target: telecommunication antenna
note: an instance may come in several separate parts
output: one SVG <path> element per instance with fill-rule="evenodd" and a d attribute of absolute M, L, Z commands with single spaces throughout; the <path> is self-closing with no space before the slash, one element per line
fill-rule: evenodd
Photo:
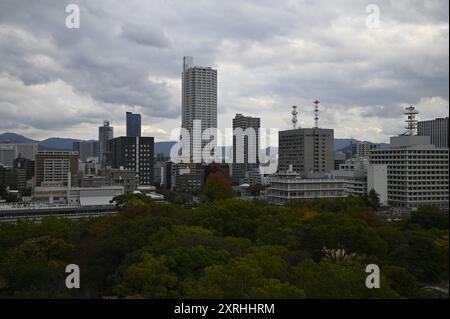
<path fill-rule="evenodd" d="M 319 107 L 320 101 L 316 100 L 315 102 L 314 100 L 314 114 L 315 128 L 318 128 L 319 116 Z"/>
<path fill-rule="evenodd" d="M 407 124 L 405 128 L 408 130 L 403 134 L 406 135 L 411 135 L 409 136 L 415 135 L 417 127 L 417 122 L 418 122 L 415 117 L 419 112 L 411 105 L 408 107 L 406 107 L 405 112 L 404 114 L 407 115 L 407 119 L 405 121 Z"/>
<path fill-rule="evenodd" d="M 295 105 L 293 105 L 292 108 L 293 109 L 291 113 L 292 115 L 292 121 L 291 119 L 293 126 L 293 128 L 296 129 L 297 127 L 297 120 L 298 122 L 297 115 L 298 115 L 297 106 Z"/>

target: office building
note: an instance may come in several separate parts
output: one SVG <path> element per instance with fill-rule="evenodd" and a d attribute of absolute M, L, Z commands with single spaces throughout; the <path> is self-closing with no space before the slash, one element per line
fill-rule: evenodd
<path fill-rule="evenodd" d="M 0 187 L 14 189 L 12 190 L 17 190 L 18 188 L 18 176 L 17 172 L 10 167 L 7 167 L 0 164 Z"/>
<path fill-rule="evenodd" d="M 367 194 L 367 166 L 368 160 L 365 158 L 349 159 L 344 163 L 339 165 L 339 168 L 336 170 L 332 170 L 330 176 L 335 179 L 344 180 L 345 182 L 345 191 L 347 195 L 360 196 Z"/>
<path fill-rule="evenodd" d="M 173 172 L 172 167 L 173 163 L 171 161 L 167 161 L 165 164 L 164 170 L 164 174 L 161 175 L 161 186 L 167 189 L 172 189 L 172 174 Z"/>
<path fill-rule="evenodd" d="M 232 181 L 234 185 L 242 184 L 247 172 L 254 171 L 259 169 L 259 163 L 258 159 L 259 153 L 259 140 L 260 118 L 247 116 L 243 116 L 242 114 L 237 114 L 233 120 L 233 152 L 232 175 Z"/>
<path fill-rule="evenodd" d="M 356 145 L 356 157 L 365 157 L 365 158 L 369 157 L 369 154 L 371 150 L 381 146 L 378 144 L 377 144 L 369 142 L 357 142 Z"/>
<path fill-rule="evenodd" d="M 103 126 L 99 126 L 99 157 L 100 167 L 103 168 L 107 167 L 109 165 L 108 161 L 110 152 L 109 146 L 109 140 L 113 139 L 114 136 L 113 131 L 113 127 L 111 127 L 109 122 L 108 121 L 104 121 Z"/>
<path fill-rule="evenodd" d="M 104 174 L 105 178 L 105 185 L 113 186 L 114 185 L 119 185 L 123 186 L 125 193 L 133 193 L 136 189 L 136 172 L 133 170 L 107 168 Z"/>
<path fill-rule="evenodd" d="M 265 192 L 265 198 L 268 202 L 276 204 L 285 204 L 292 200 L 321 198 L 332 198 L 347 197 L 345 179 L 319 178 L 315 178 L 305 179 L 298 173 L 292 170 L 288 170 L 286 171 L 282 171 L 270 177 L 270 187 Z"/>
<path fill-rule="evenodd" d="M 377 193 L 386 195 L 385 203 L 401 212 L 415 211 L 420 205 L 433 205 L 448 211 L 449 201 L 449 148 L 435 147 L 429 136 L 415 135 L 417 124 L 415 116 L 419 112 L 412 106 L 406 108 L 406 116 L 407 130 L 403 135 L 391 137 L 389 147 L 372 150 L 370 154 L 370 165 L 376 166 L 369 169 L 368 184 L 368 190 L 374 189 Z M 380 171 L 380 176 L 375 176 L 376 171 Z"/>
<path fill-rule="evenodd" d="M 73 142 L 73 151 L 74 151 L 78 152 L 79 156 L 79 158 L 82 162 L 86 162 L 90 160 L 97 159 L 98 161 L 99 155 L 99 142 L 97 141 L 75 141 L 77 142 Z"/>
<path fill-rule="evenodd" d="M 36 155 L 35 167 L 36 187 L 45 186 L 71 186 L 77 183 L 78 163 L 79 157 L 77 152 L 69 151 L 39 151 Z"/>
<path fill-rule="evenodd" d="M 141 135 L 141 115 L 139 114 L 134 114 L 131 112 L 126 112 L 126 136 L 129 137 L 140 137 Z"/>
<path fill-rule="evenodd" d="M 449 148 L 439 148 L 431 144 L 429 136 L 397 136 L 391 138 L 390 148 L 378 149 L 372 150 L 370 154 L 370 164 L 377 166 L 371 171 L 384 169 L 380 166 L 385 166 L 386 174 L 386 179 L 383 184 L 378 180 L 379 176 L 374 175 L 369 178 L 369 190 L 372 188 L 380 194 L 387 193 L 387 204 L 400 210 L 404 210 L 408 211 L 415 210 L 421 205 L 429 204 L 437 206 L 444 209 L 448 209 L 449 193 L 449 170 L 448 163 Z M 371 182 L 373 178 L 376 182 Z"/>
<path fill-rule="evenodd" d="M 14 143 L 6 142 L 2 142 L 4 143 L 0 143 L 0 165 L 2 165 L 6 167 L 12 167 L 14 159 L 18 156 L 16 144 Z"/>
<path fill-rule="evenodd" d="M 38 143 L 22 143 L 4 142 L 0 144 L 0 164 L 10 167 L 14 166 L 13 165 L 14 159 L 18 157 L 29 159 L 34 161 L 38 148 Z"/>
<path fill-rule="evenodd" d="M 373 164 L 373 163 L 368 166 L 367 177 L 367 193 L 371 190 L 375 190 L 379 197 L 379 201 L 381 206 L 388 206 L 388 198 L 387 175 L 387 164 Z"/>
<path fill-rule="evenodd" d="M 260 173 L 259 168 L 254 168 L 256 169 L 244 171 L 245 172 L 240 184 L 246 184 L 251 185 L 262 184 L 262 177 Z"/>
<path fill-rule="evenodd" d="M 197 193 L 202 191 L 204 185 L 205 173 L 205 167 L 198 163 L 180 163 L 176 164 L 172 164 L 171 169 L 172 169 L 171 180 L 171 190 L 179 192 L 193 193 Z"/>
<path fill-rule="evenodd" d="M 36 143 L 16 143 L 17 151 L 17 155 L 21 157 L 22 158 L 24 158 L 35 161 L 35 156 L 38 150 L 38 144 Z"/>
<path fill-rule="evenodd" d="M 334 129 L 310 128 L 296 128 L 279 132 L 279 145 L 278 172 L 287 171 L 292 164 L 293 171 L 297 172 L 300 176 L 305 177 L 310 173 L 319 174 L 323 174 L 331 171 L 334 167 Z"/>
<path fill-rule="evenodd" d="M 202 133 L 208 128 L 217 129 L 217 70 L 208 67 L 194 66 L 192 57 L 183 57 L 182 87 L 182 128 L 186 129 L 190 135 L 189 141 L 185 140 L 183 143 L 187 149 L 187 145 L 185 143 L 189 143 L 189 148 L 190 160 L 201 161 L 206 161 L 202 157 L 202 151 L 205 145 L 210 143 L 212 140 L 202 140 Z M 181 156 L 186 156 L 186 152 Z M 195 126 L 199 123 L 198 127 Z"/>
<path fill-rule="evenodd" d="M 79 172 L 78 177 L 78 181 L 77 185 L 80 187 L 90 187 L 88 188 L 97 187 L 101 187 L 107 184 L 105 182 L 105 177 L 103 176 L 88 174 L 84 174 L 81 172 Z"/>
<path fill-rule="evenodd" d="M 13 161 L 13 168 L 17 175 L 17 188 L 20 190 L 28 189 L 31 188 L 31 181 L 35 173 L 35 161 L 25 158 L 20 155 Z"/>
<path fill-rule="evenodd" d="M 153 185 L 154 167 L 154 137 L 120 137 L 110 140 L 110 163 L 112 168 L 122 168 L 122 169 L 135 171 L 136 177 L 136 185 Z"/>
<path fill-rule="evenodd" d="M 418 122 L 418 136 L 429 136 L 431 144 L 432 144 L 439 148 L 448 148 L 449 146 L 448 142 L 449 134 L 449 117 L 444 118 L 438 118 L 433 120 L 421 121 Z"/>
<path fill-rule="evenodd" d="M 74 206 L 111 206 L 115 204 L 112 201 L 114 197 L 124 194 L 123 186 L 118 185 L 113 186 L 87 187 L 50 186 L 44 186 L 36 187 L 33 193 L 33 201 L 42 202 L 49 204 L 68 204 Z"/>
<path fill-rule="evenodd" d="M 334 155 L 334 170 L 338 170 L 341 164 L 344 164 L 346 160 L 346 156 L 344 152 L 340 151 L 336 151 Z"/>

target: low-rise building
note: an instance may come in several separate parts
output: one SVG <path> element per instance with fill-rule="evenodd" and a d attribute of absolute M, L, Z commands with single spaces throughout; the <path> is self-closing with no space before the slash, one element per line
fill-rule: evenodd
<path fill-rule="evenodd" d="M 104 176 L 105 180 L 104 184 L 109 186 L 118 185 L 123 186 L 125 193 L 130 193 L 136 190 L 137 184 L 136 173 L 134 170 L 130 170 L 121 168 L 116 169 L 110 168 L 102 170 L 102 175 Z"/>
<path fill-rule="evenodd" d="M 33 201 L 43 202 L 49 204 L 67 204 L 77 206 L 82 206 L 113 205 L 112 200 L 114 197 L 124 193 L 123 187 L 119 185 L 113 186 L 91 187 L 78 187 L 56 186 L 44 186 L 36 187 L 33 194 Z"/>
<path fill-rule="evenodd" d="M 204 167 L 199 163 L 179 163 L 172 165 L 171 190 L 181 192 L 194 193 L 201 192 L 203 188 L 204 182 L 204 174 L 205 176 Z"/>
<path fill-rule="evenodd" d="M 301 177 L 301 175 L 293 171 L 289 171 L 285 172 L 279 172 L 270 178 L 270 187 L 265 191 L 266 201 L 276 204 L 285 204 L 292 200 L 320 198 L 333 198 L 346 197 L 346 182 L 344 179 L 322 178 L 310 178 L 306 179 Z"/>

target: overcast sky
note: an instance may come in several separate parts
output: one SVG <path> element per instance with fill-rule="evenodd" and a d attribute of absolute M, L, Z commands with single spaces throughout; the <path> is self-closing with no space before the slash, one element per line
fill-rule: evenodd
<path fill-rule="evenodd" d="M 403 108 L 411 104 L 418 107 L 420 120 L 448 116 L 449 92 L 449 0 L 405 1 L 401 0 L 383 1 L 372 0 L 338 1 L 295 0 L 285 1 L 263 0 L 244 1 L 158 0 L 145 1 L 101 0 L 78 1 L 44 0 L 37 1 L 0 0 L 0 132 L 14 132 L 38 139 L 55 136 L 88 139 L 98 138 L 98 126 L 108 119 L 114 127 L 116 137 L 125 133 L 125 111 L 142 112 L 143 135 L 155 137 L 157 141 L 169 140 L 171 129 L 180 126 L 182 55 L 194 55 L 194 64 L 218 68 L 218 128 L 230 127 L 235 113 L 260 116 L 264 127 L 283 129 L 290 127 L 290 105 L 299 105 L 299 125 L 306 127 L 313 125 L 313 100 L 321 100 L 320 127 L 335 128 L 335 136 L 387 142 L 390 136 L 404 132 Z M 80 29 L 66 29 L 66 5 L 70 3 L 79 4 L 80 10 Z M 365 12 L 369 3 L 379 7 L 379 25 L 369 24 L 374 12 Z"/>

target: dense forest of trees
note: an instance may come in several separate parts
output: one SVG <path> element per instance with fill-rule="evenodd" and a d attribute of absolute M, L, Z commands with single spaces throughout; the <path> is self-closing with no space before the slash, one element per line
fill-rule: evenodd
<path fill-rule="evenodd" d="M 373 210 L 374 202 L 367 197 L 350 197 L 343 199 L 293 202 L 285 206 L 277 206 L 231 198 L 208 201 L 192 209 L 179 205 L 154 202 L 144 195 L 130 194 L 116 198 L 119 214 L 90 219 L 75 220 L 48 218 L 39 223 L 25 222 L 0 225 L 0 297 L 5 298 L 436 298 L 448 296 L 428 287 L 448 282 L 449 258 L 448 215 L 432 207 L 423 207 L 409 218 L 398 222 L 387 222 L 378 217 Z M 67 264 L 78 264 L 81 271 L 81 288 L 68 290 L 65 285 L 65 268 Z M 368 290 L 365 284 L 367 264 L 378 264 L 381 274 L 381 288 Z M 211 200 L 218 195 L 210 190 L 207 194 Z"/>

